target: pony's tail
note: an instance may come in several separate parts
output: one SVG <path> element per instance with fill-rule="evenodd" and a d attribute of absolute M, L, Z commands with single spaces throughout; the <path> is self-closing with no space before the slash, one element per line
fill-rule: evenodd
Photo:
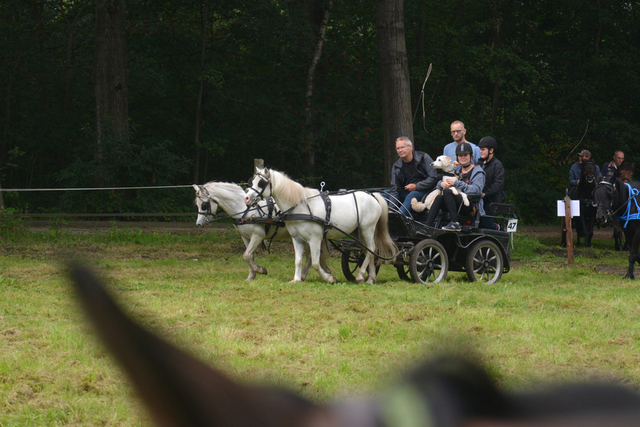
<path fill-rule="evenodd" d="M 392 257 L 398 252 L 397 247 L 391 238 L 388 231 L 388 216 L 389 208 L 386 199 L 379 193 L 373 193 L 373 195 L 381 205 L 382 209 L 382 213 L 376 225 L 374 239 L 378 255 L 388 261 L 388 259 Z"/>

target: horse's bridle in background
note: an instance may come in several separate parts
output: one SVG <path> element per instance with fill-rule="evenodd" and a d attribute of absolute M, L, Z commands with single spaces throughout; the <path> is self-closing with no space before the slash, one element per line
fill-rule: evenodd
<path fill-rule="evenodd" d="M 614 203 L 617 196 L 617 184 L 606 181 L 602 181 L 598 183 L 598 186 L 604 185 L 610 187 L 609 193 L 611 200 L 608 206 L 597 202 L 594 199 L 594 205 L 597 207 L 606 207 L 607 211 L 607 215 L 610 220 L 613 219 L 614 212 L 612 211 L 612 207 Z"/>
<path fill-rule="evenodd" d="M 201 189 L 206 195 L 206 200 L 199 195 L 197 195 L 197 199 L 200 201 L 200 206 L 198 212 L 199 215 L 204 215 L 205 217 L 206 223 L 212 222 L 215 216 L 219 206 L 219 201 L 212 197 L 204 187 L 201 187 Z M 212 200 L 216 205 L 215 210 L 212 210 L 211 205 Z"/>

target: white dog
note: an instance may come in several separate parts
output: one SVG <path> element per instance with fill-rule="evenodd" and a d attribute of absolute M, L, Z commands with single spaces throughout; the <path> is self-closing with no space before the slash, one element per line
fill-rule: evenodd
<path fill-rule="evenodd" d="M 442 155 L 443 156 L 438 156 L 431 166 L 443 172 L 444 176 L 454 177 L 458 179 L 454 171 L 454 166 L 450 157 Z M 436 197 L 442 193 L 441 189 L 437 188 L 427 195 L 424 203 L 419 202 L 416 198 L 412 198 L 411 205 L 412 209 L 416 212 L 421 212 L 426 209 L 430 209 Z M 470 205 L 467 195 L 454 187 L 451 187 L 452 192 L 456 195 L 460 194 L 462 196 L 465 207 Z"/>

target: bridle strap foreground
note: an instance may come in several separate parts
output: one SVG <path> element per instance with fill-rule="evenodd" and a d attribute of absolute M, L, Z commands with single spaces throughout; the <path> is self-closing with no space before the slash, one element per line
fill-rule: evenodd
<path fill-rule="evenodd" d="M 254 183 L 253 182 L 256 177 L 261 178 L 257 185 L 260 191 L 253 188 L 253 186 L 249 187 L 249 189 L 257 193 L 257 200 L 263 199 L 264 197 L 263 195 L 266 190 L 271 184 L 270 174 L 268 170 L 266 170 L 266 176 L 260 173 L 258 173 L 251 178 L 250 182 Z"/>

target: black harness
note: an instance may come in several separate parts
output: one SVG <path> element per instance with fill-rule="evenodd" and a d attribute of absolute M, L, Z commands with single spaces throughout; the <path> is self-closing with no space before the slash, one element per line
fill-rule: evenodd
<path fill-rule="evenodd" d="M 319 195 L 323 201 L 325 206 L 325 218 L 323 219 L 314 215 L 311 210 L 309 204 L 306 204 L 309 214 L 295 214 L 290 212 L 297 207 L 297 204 L 279 216 L 284 220 L 294 221 L 297 220 L 311 220 L 319 223 L 324 226 L 323 235 L 323 240 L 326 240 L 327 233 L 330 228 L 338 228 L 331 225 L 330 218 L 331 220 L 331 199 L 328 191 L 321 191 Z"/>
<path fill-rule="evenodd" d="M 274 199 L 270 197 L 266 199 L 266 211 L 264 210 L 265 206 L 256 205 L 247 207 L 240 218 L 233 218 L 233 224 L 237 226 L 247 224 L 265 224 L 265 238 L 272 240 L 276 235 L 279 228 L 285 227 L 284 221 L 279 218 L 280 211 L 276 209 L 276 205 Z M 215 198 L 211 196 L 205 187 L 200 187 L 205 194 L 207 199 L 199 197 L 200 203 L 198 214 L 204 215 L 206 219 L 206 223 L 212 222 L 216 216 L 219 205 L 219 201 Z M 230 218 L 237 214 L 232 214 L 224 217 L 220 217 L 217 219 Z M 216 206 L 215 212 L 211 207 L 211 202 L 215 202 Z M 259 212 L 258 216 L 253 215 L 249 216 L 250 212 Z M 271 235 L 268 234 L 272 226 L 275 226 Z"/>
<path fill-rule="evenodd" d="M 271 184 L 270 173 L 267 169 L 266 175 L 258 174 L 254 175 L 249 182 L 253 182 L 253 181 L 257 176 L 259 179 L 257 185 L 260 191 L 253 188 L 252 186 L 248 188 L 253 191 L 257 194 L 257 199 L 264 199 L 263 195 L 266 190 Z"/>
<path fill-rule="evenodd" d="M 609 196 L 608 196 L 611 200 L 608 204 L 600 203 L 596 201 L 593 202 L 596 207 L 601 207 L 606 208 L 608 219 L 612 220 L 617 213 L 624 205 L 624 204 L 613 212 L 613 207 L 616 202 L 618 195 L 618 187 L 616 183 L 612 183 L 607 181 L 601 181 L 598 185 L 594 191 L 595 196 L 595 192 L 598 188 L 607 187 L 608 189 Z"/>
<path fill-rule="evenodd" d="M 330 192 L 321 190 L 317 197 L 321 197 L 325 206 L 325 219 L 315 216 L 307 203 L 308 214 L 296 213 L 290 213 L 300 205 L 293 206 L 286 211 L 280 213 L 279 218 L 283 221 L 314 221 L 324 226 L 323 235 L 323 239 L 327 244 L 327 236 L 329 229 L 336 229 L 347 237 L 352 237 L 350 234 L 331 224 L 331 203 Z M 270 177 L 268 170 L 266 175 L 258 174 L 254 175 L 249 181 L 252 184 L 256 177 L 258 178 L 257 187 L 261 190 L 259 191 L 250 186 L 249 188 L 257 194 L 258 198 L 263 198 L 263 194 L 271 184 Z M 359 223 L 359 211 L 355 191 L 352 191 L 356 208 L 358 237 L 357 242 L 367 251 L 378 257 L 380 256 L 368 248 L 362 243 L 361 234 Z M 320 186 L 324 188 L 324 181 Z"/>
<path fill-rule="evenodd" d="M 201 202 L 199 207 L 198 214 L 205 216 L 206 224 L 212 221 L 216 214 L 217 210 L 219 206 L 219 201 L 210 195 L 206 188 L 204 186 L 199 188 L 205 193 L 207 198 L 204 200 L 198 196 L 198 198 Z M 216 209 L 214 210 L 211 209 L 211 200 L 216 204 Z"/>
<path fill-rule="evenodd" d="M 265 230 L 266 238 L 272 240 L 275 236 L 279 228 L 285 227 L 284 221 L 281 217 L 281 212 L 275 208 L 276 206 L 274 199 L 270 197 L 266 199 L 266 205 L 265 207 L 257 205 L 255 207 L 249 206 L 247 208 L 244 212 L 241 218 L 234 219 L 234 225 L 253 224 L 265 224 Z M 253 211 L 259 212 L 259 216 L 246 216 Z M 270 237 L 269 232 L 272 226 L 276 226 L 273 233 Z M 266 207 L 266 212 L 262 209 Z"/>

